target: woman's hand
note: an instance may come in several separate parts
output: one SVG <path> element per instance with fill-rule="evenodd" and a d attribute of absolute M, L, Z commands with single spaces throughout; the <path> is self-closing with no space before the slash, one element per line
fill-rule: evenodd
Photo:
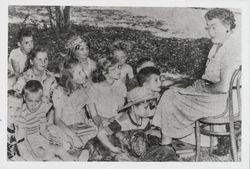
<path fill-rule="evenodd" d="M 192 86 L 196 89 L 202 91 L 205 89 L 206 83 L 204 80 L 200 79 L 199 79 L 195 81 Z"/>

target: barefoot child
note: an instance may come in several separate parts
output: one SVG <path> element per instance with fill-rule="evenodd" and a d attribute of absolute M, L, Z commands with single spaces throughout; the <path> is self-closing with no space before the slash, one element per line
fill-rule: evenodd
<path fill-rule="evenodd" d="M 39 81 L 35 80 L 30 80 L 25 84 L 23 94 L 24 92 L 24 96 L 25 104 L 19 120 L 20 133 L 24 136 L 34 155 L 39 160 L 45 161 L 52 160 L 56 160 L 56 155 L 63 160 L 68 161 L 73 161 L 82 160 L 83 156 L 87 153 L 83 151 L 79 158 L 69 154 L 61 145 L 61 141 L 54 137 L 48 132 L 47 127 L 47 123 L 46 114 L 50 106 L 46 105 L 50 103 L 44 103 L 42 99 L 43 95 L 43 89 L 42 85 Z"/>

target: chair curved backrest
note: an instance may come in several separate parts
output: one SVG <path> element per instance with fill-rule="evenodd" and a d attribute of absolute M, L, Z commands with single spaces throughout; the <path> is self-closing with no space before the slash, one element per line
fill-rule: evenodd
<path fill-rule="evenodd" d="M 215 123 L 229 123 L 230 118 L 233 121 L 240 121 L 241 117 L 241 65 L 239 68 L 235 70 L 231 77 L 228 91 L 228 95 L 226 107 L 223 113 L 216 116 L 214 116 L 207 118 L 202 118 L 201 120 L 202 122 Z M 235 114 L 235 109 L 237 108 L 238 109 Z M 234 101 L 238 100 L 237 101 L 237 102 Z"/>
<path fill-rule="evenodd" d="M 233 74 L 230 82 L 229 91 L 228 102 L 228 106 L 229 118 L 232 118 L 232 121 L 235 116 L 239 117 L 238 121 L 239 120 L 241 119 L 241 87 L 241 65 Z M 237 105 L 235 105 L 234 100 L 234 91 L 236 91 L 236 93 Z M 237 111 L 235 115 L 234 111 L 235 113 L 234 108 L 237 106 Z"/>

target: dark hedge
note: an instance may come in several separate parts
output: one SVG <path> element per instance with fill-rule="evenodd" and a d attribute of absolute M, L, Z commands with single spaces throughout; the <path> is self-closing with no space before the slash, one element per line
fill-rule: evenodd
<path fill-rule="evenodd" d="M 148 31 L 143 31 L 126 28 L 116 27 L 107 27 L 103 28 L 84 25 L 72 25 L 71 30 L 66 33 L 62 33 L 57 37 L 55 33 L 50 29 L 39 29 L 35 27 L 32 27 L 35 39 L 35 44 L 45 45 L 50 47 L 49 58 L 49 64 L 48 68 L 50 71 L 57 72 L 59 71 L 59 64 L 63 59 L 60 53 L 66 53 L 64 46 L 65 43 L 69 37 L 76 33 L 80 34 L 89 38 L 91 47 L 90 52 L 90 57 L 95 60 L 97 60 L 101 57 L 108 55 L 108 48 L 110 44 L 117 40 L 125 41 L 130 44 L 127 50 L 129 58 L 128 59 L 128 63 L 134 67 L 136 62 L 139 58 L 147 56 L 152 58 L 160 69 L 164 72 L 167 71 L 174 73 L 186 74 L 198 79 L 204 73 L 207 56 L 213 42 L 206 38 L 196 39 L 163 38 L 154 36 Z M 8 52 L 17 47 L 16 42 L 16 34 L 21 26 L 17 24 L 9 24 L 9 31 Z"/>

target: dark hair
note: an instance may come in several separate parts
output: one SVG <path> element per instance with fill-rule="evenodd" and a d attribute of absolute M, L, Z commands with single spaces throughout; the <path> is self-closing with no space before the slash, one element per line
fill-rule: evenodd
<path fill-rule="evenodd" d="M 151 58 L 149 57 L 143 57 L 139 59 L 136 64 L 136 68 L 137 68 L 141 67 L 144 63 L 152 61 L 150 62 L 153 62 Z"/>
<path fill-rule="evenodd" d="M 38 92 L 39 90 L 43 90 L 43 87 L 40 81 L 36 80 L 29 80 L 25 85 L 23 91 L 24 96 L 28 95 L 27 94 L 27 92 L 34 93 Z"/>
<path fill-rule="evenodd" d="M 143 86 L 144 83 L 148 81 L 149 77 L 154 74 L 156 75 L 160 75 L 160 72 L 157 68 L 153 67 L 146 67 L 142 69 L 141 69 L 138 74 L 137 76 L 137 80 L 138 80 L 140 86 Z"/>
<path fill-rule="evenodd" d="M 108 73 L 109 68 L 113 66 L 119 62 L 117 58 L 111 57 L 106 57 L 108 58 L 103 58 L 99 60 L 98 60 L 97 64 L 97 68 L 93 71 L 91 75 L 92 79 L 92 80 L 94 83 L 98 83 L 103 81 L 107 79 L 106 78 L 104 75 L 106 73 Z"/>
<path fill-rule="evenodd" d="M 17 36 L 18 43 L 19 41 L 20 43 L 23 39 L 23 37 L 33 37 L 33 32 L 28 28 L 21 28 L 18 33 Z"/>
<path fill-rule="evenodd" d="M 217 18 L 221 20 L 223 24 L 229 25 L 231 30 L 235 28 L 236 27 L 234 14 L 230 10 L 223 8 L 215 8 L 210 10 L 205 14 L 205 16 L 204 17 L 209 20 L 211 20 L 215 18 Z"/>
<path fill-rule="evenodd" d="M 73 89 L 73 82 L 72 84 L 73 76 L 72 71 L 73 67 L 79 64 L 80 64 L 79 60 L 75 58 L 69 58 L 67 61 L 66 59 L 62 66 L 62 69 L 60 73 L 59 85 L 63 87 L 64 91 L 69 95 L 72 93 Z"/>
<path fill-rule="evenodd" d="M 123 52 L 127 53 L 128 48 L 126 43 L 120 40 L 114 42 L 113 43 L 110 48 L 110 50 L 109 48 L 110 56 L 113 56 L 115 51 L 125 51 Z"/>

